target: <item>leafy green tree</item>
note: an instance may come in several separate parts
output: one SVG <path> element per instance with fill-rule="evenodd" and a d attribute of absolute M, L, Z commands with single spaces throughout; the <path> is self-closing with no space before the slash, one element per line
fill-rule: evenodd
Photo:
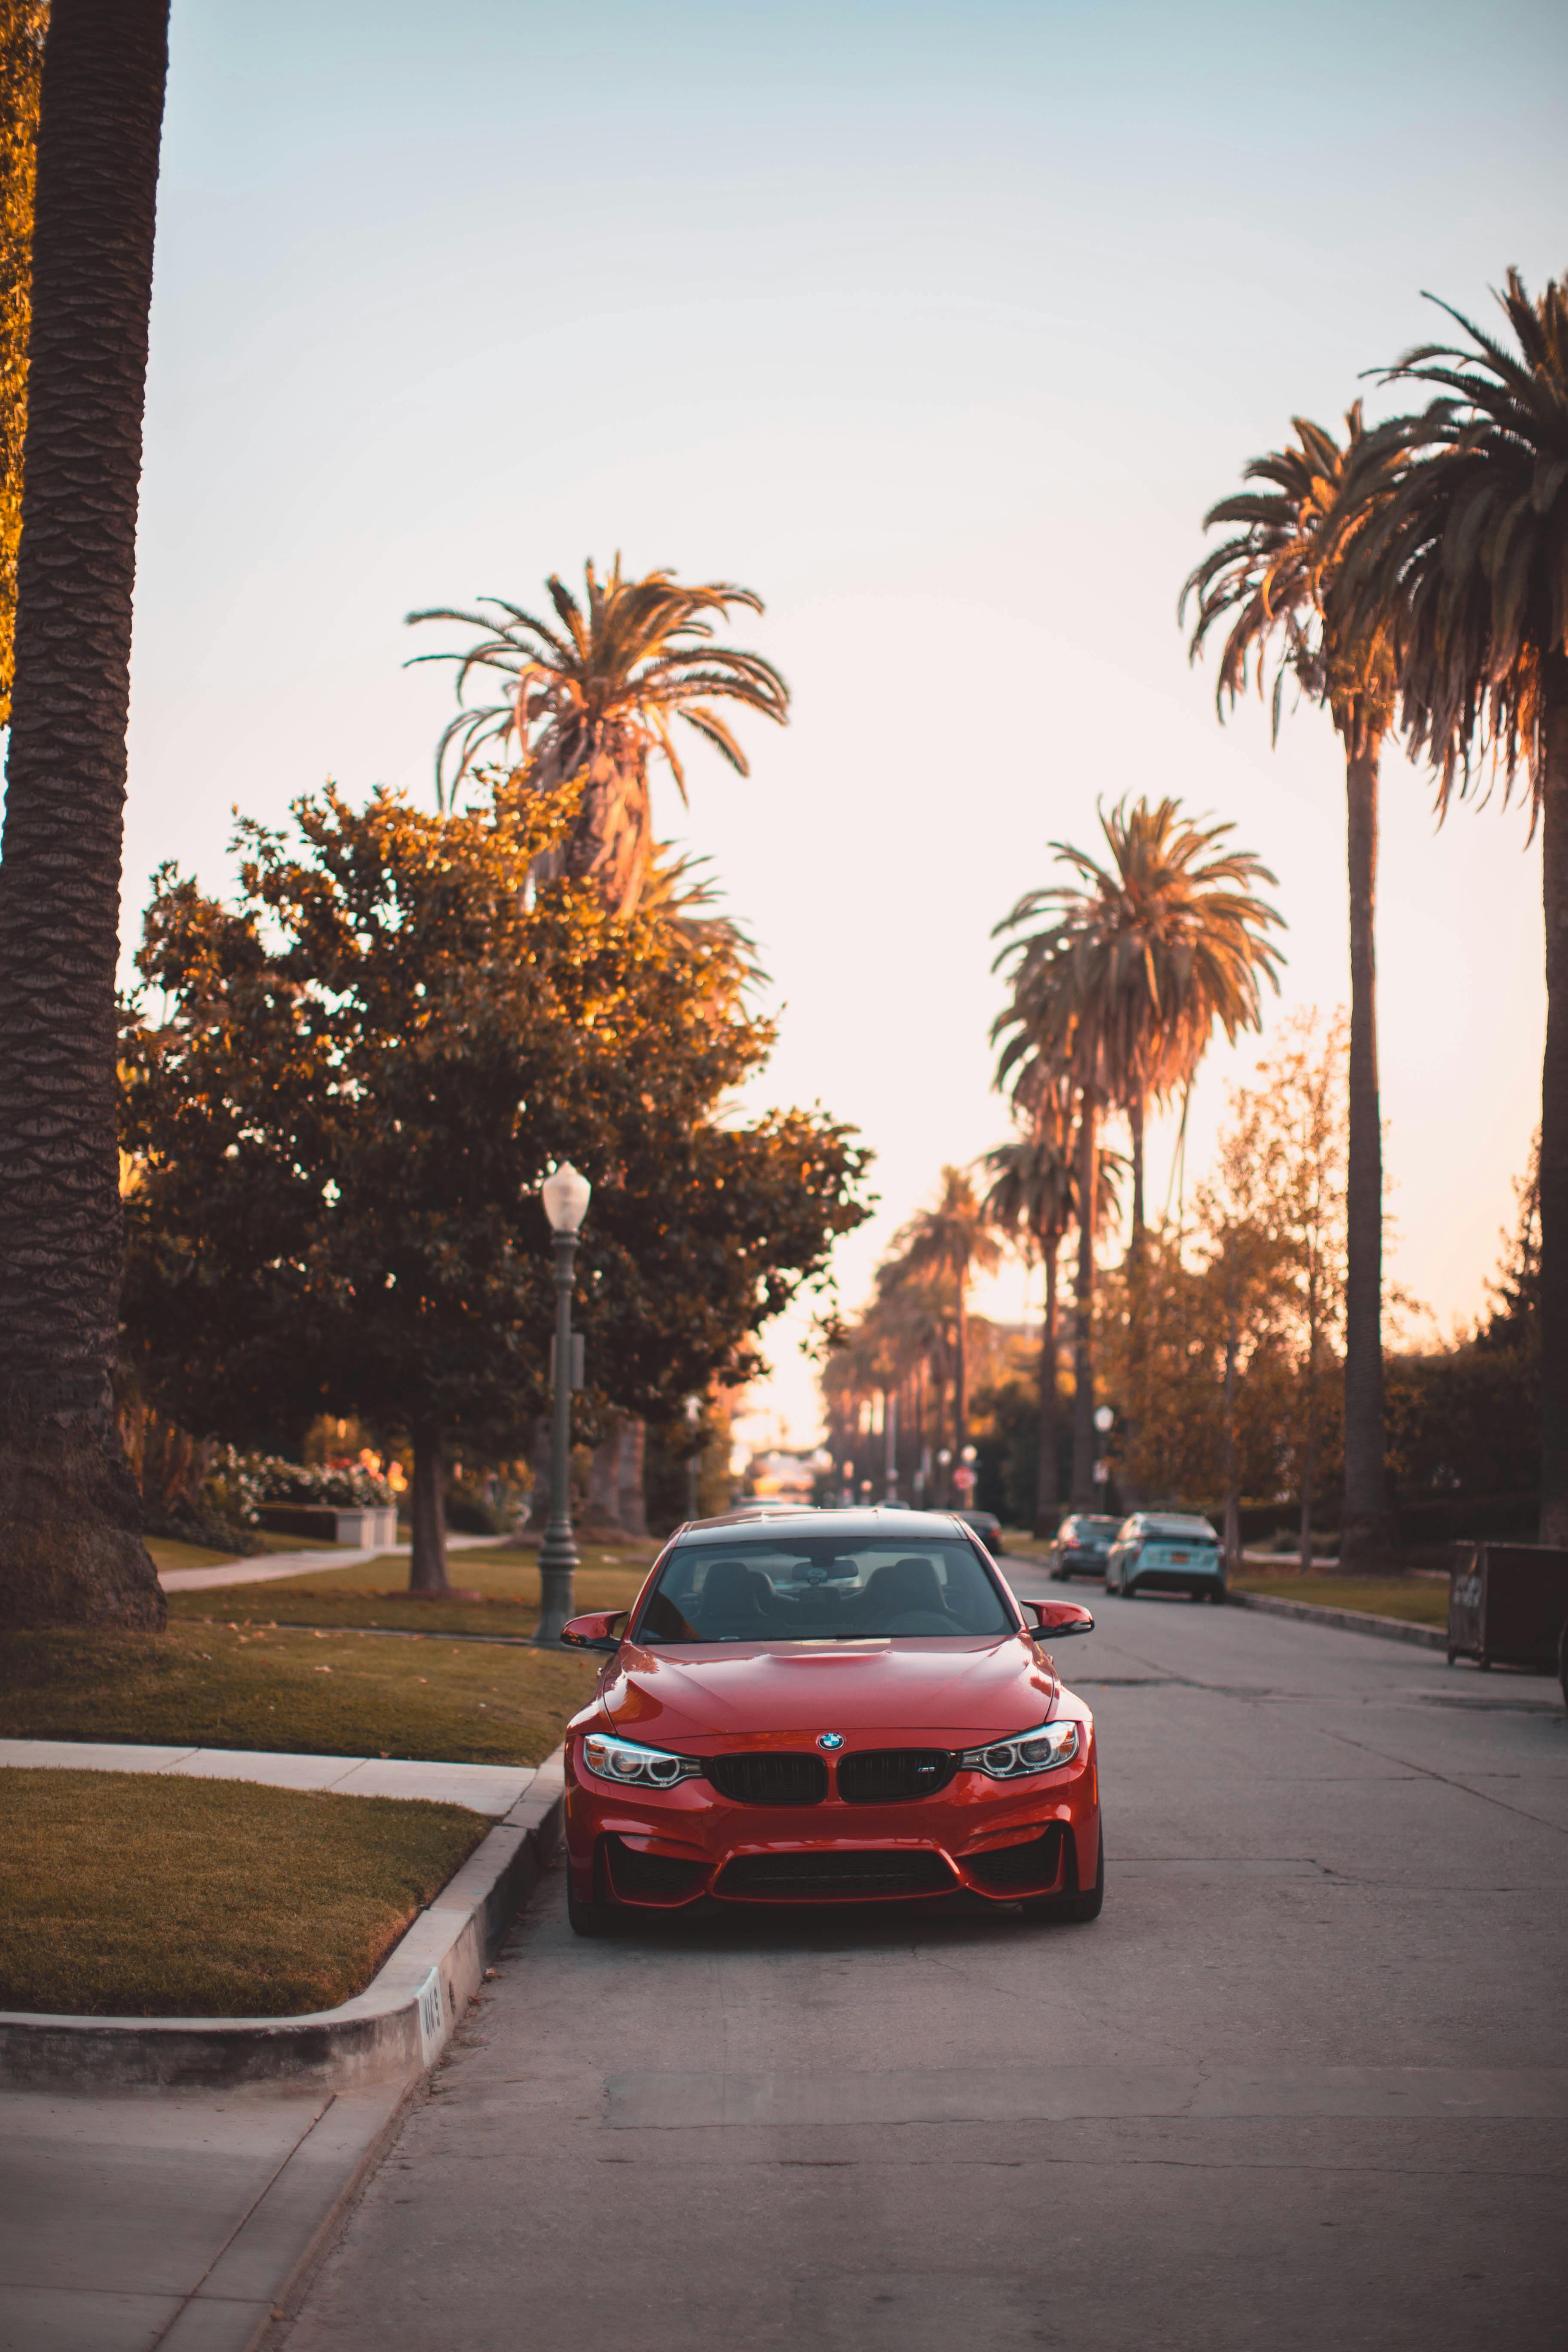
<path fill-rule="evenodd" d="M 114 1003 L 132 617 L 156 186 L 167 53 L 168 0 L 53 0 L 44 54 L 34 196 L 27 401 L 4 836 L 0 840 L 0 1622 L 162 1624 L 164 1602 L 141 1535 L 141 1507 L 115 1423 L 112 1390 L 123 1238 L 118 1187 Z"/>
<path fill-rule="evenodd" d="M 1513 340 L 1510 349 L 1444 303 L 1466 341 L 1413 349 L 1384 378 L 1433 385 L 1440 394 L 1421 415 L 1394 419 L 1372 435 L 1345 491 L 1344 593 L 1355 625 L 1367 638 L 1385 634 L 1392 644 L 1403 721 L 1414 751 L 1426 753 L 1437 772 L 1440 817 L 1456 793 L 1483 793 L 1500 768 L 1506 799 L 1522 767 L 1542 835 L 1547 1008 L 1540 1144 L 1542 1542 L 1568 1546 L 1568 278 L 1552 281 L 1533 300 L 1513 269 L 1500 299 Z"/>
<path fill-rule="evenodd" d="M 558 855 L 556 871 L 593 883 L 613 913 L 637 908 L 647 882 L 652 852 L 649 766 L 655 754 L 663 758 L 685 798 L 685 777 L 671 725 L 679 718 L 744 776 L 749 763 L 720 706 L 733 702 L 783 725 L 788 715 L 788 690 L 775 667 L 759 655 L 715 643 L 710 615 L 763 609 L 755 593 L 723 582 L 682 587 L 667 569 L 624 580 L 618 559 L 602 583 L 591 562 L 585 568 L 585 604 L 552 574 L 546 584 L 555 618 L 552 624 L 500 599 L 482 599 L 496 615 L 435 608 L 408 615 L 411 625 L 433 620 L 461 623 L 487 633 L 465 652 L 416 656 L 456 662 L 459 704 L 475 671 L 497 673 L 508 681 L 500 701 L 461 709 L 440 737 L 437 757 L 437 800 L 449 804 L 482 751 L 513 746 L 528 781 L 545 792 L 580 773 L 585 781 L 579 814 Z"/>
<path fill-rule="evenodd" d="M 349 1412 L 414 1444 L 415 1590 L 439 1591 L 446 1578 L 439 1502 L 453 1441 L 516 1454 L 544 1395 L 552 1312 L 548 1234 L 536 1190 L 552 1161 L 570 1157 L 596 1188 L 580 1253 L 579 1304 L 592 1384 L 584 1404 L 590 1425 L 613 1410 L 671 1418 L 689 1392 L 752 1376 L 760 1327 L 823 1271 L 833 1240 L 867 1213 L 854 1195 L 866 1155 L 821 1113 L 775 1112 L 747 1129 L 714 1116 L 723 1096 L 765 1058 L 773 1031 L 740 1008 L 733 950 L 652 917 L 612 918 L 590 884 L 532 881 L 574 820 L 576 787 L 526 793 L 500 783 L 485 806 L 445 816 L 419 814 L 384 792 L 357 812 L 332 791 L 297 804 L 298 840 L 243 823 L 239 900 L 227 908 L 169 868 L 158 877 L 138 964 L 146 987 L 125 1022 L 125 1146 L 135 1160 L 126 1323 L 148 1385 L 188 1427 L 247 1438 L 318 1412 Z"/>
<path fill-rule="evenodd" d="M 1374 1565 L 1394 1538 L 1386 1496 L 1383 1353 L 1383 1197 L 1382 1136 L 1376 1039 L 1375 903 L 1380 751 L 1394 713 L 1394 673 L 1390 633 L 1384 616 L 1353 612 L 1343 583 L 1349 476 L 1363 461 L 1367 437 L 1359 402 L 1347 413 L 1345 443 L 1305 418 L 1294 419 L 1297 443 L 1248 462 L 1244 478 L 1267 487 L 1220 500 L 1205 517 L 1205 529 L 1240 525 L 1238 533 L 1212 550 L 1184 584 L 1179 611 L 1196 610 L 1190 651 L 1194 659 L 1212 630 L 1227 626 L 1215 696 L 1221 719 L 1255 677 L 1260 695 L 1273 657 L 1273 722 L 1277 734 L 1287 678 L 1328 709 L 1345 751 L 1348 813 L 1351 977 L 1350 1107 L 1345 1397 L 1345 1519 L 1342 1559 L 1348 1569 Z"/>

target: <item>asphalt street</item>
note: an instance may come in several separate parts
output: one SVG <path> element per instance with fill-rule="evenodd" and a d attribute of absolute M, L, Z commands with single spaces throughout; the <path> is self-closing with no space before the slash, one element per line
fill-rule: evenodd
<path fill-rule="evenodd" d="M 291 2352 L 705 2352 L 784 2345 L 871 2352 L 1071 2346 L 1076 2352 L 1562 2347 L 1568 2339 L 1568 1717 L 1547 1679 L 1445 1667 L 1440 1654 L 1261 1615 L 1074 1589 L 1098 1610 L 1100 1630 L 1058 1651 L 1100 1721 L 1109 1866 L 1102 1918 L 1065 1928 L 890 1908 L 867 1915 L 731 1915 L 584 1944 L 567 1931 L 559 1869 L 513 1935 L 493 1980 L 278 2341 Z"/>

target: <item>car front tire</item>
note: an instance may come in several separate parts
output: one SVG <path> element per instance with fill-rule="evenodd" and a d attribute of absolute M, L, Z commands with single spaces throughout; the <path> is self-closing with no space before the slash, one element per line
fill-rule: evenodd
<path fill-rule="evenodd" d="M 623 1922 L 622 1907 L 612 1901 L 582 1902 L 576 1895 L 570 1866 L 568 1863 L 566 1893 L 568 1924 L 573 1932 L 580 1937 L 594 1938 L 612 1936 L 617 1932 Z M 595 1876 L 595 1887 L 600 1884 L 599 1874 L 596 1869 Z"/>

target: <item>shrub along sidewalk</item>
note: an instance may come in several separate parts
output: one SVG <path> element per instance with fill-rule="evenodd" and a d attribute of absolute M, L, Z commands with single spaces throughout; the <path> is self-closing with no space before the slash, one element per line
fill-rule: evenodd
<path fill-rule="evenodd" d="M 394 1944 L 492 1827 L 488 1819 L 460 1806 L 396 1799 L 305 1793 L 240 1782 L 72 1769 L 9 1769 L 2 1776 L 6 1836 L 0 1849 L 0 2008 L 71 2015 L 281 2017 L 335 2006 L 364 1989 Z"/>
<path fill-rule="evenodd" d="M 231 1623 L 173 1623 L 163 1634 L 61 1632 L 12 1634 L 0 1651 L 0 1737 L 123 1741 L 484 1763 L 538 1764 L 557 1746 L 565 1722 L 594 1687 L 595 1660 L 574 1654 L 422 1640 L 389 1640 L 365 1631 L 271 1631 L 237 1619 Z"/>

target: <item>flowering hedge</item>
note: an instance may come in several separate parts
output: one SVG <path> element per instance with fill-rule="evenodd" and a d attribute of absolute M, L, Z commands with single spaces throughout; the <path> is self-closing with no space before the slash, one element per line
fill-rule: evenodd
<path fill-rule="evenodd" d="M 245 1525 L 256 1525 L 262 1504 L 290 1504 L 321 1507 L 390 1507 L 395 1499 L 388 1481 L 358 1464 L 342 1466 L 305 1465 L 258 1454 L 242 1454 L 226 1446 L 216 1456 L 203 1494 L 222 1517 Z"/>

